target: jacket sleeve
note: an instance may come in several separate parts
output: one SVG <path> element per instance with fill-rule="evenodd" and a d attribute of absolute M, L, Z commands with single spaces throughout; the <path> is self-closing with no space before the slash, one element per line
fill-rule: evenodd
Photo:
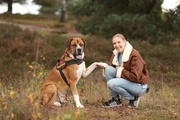
<path fill-rule="evenodd" d="M 134 82 L 139 83 L 141 83 L 141 79 L 143 72 L 144 64 L 145 64 L 143 60 L 142 62 L 142 59 L 138 56 L 132 56 L 132 58 L 130 60 L 130 68 L 128 71 L 124 66 L 124 69 L 123 69 L 121 74 L 121 78 L 127 79 Z"/>
<path fill-rule="evenodd" d="M 115 55 L 113 54 L 112 54 L 109 64 L 110 66 L 115 67 L 116 67 L 116 66 L 112 64 L 113 59 Z"/>

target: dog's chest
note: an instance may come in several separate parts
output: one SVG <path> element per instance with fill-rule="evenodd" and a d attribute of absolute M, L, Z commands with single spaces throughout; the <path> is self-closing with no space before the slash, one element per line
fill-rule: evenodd
<path fill-rule="evenodd" d="M 78 81 L 81 77 L 82 77 L 85 66 L 85 65 L 84 61 L 82 64 L 78 65 L 78 68 L 76 72 L 77 72 Z"/>

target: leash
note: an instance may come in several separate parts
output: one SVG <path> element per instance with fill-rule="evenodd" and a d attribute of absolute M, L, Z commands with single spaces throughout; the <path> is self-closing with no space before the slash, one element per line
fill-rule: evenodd
<path fill-rule="evenodd" d="M 68 81 L 65 76 L 63 72 L 63 69 L 67 67 L 68 65 L 77 64 L 79 65 L 80 64 L 83 62 L 83 59 L 75 59 L 67 61 L 62 60 L 64 59 L 59 59 L 56 64 L 56 68 L 60 73 L 60 74 L 64 81 L 69 87 L 70 85 L 68 82 Z"/>

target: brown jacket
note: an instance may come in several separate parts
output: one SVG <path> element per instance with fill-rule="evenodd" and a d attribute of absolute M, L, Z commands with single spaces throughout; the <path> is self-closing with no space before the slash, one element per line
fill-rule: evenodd
<path fill-rule="evenodd" d="M 139 83 L 142 84 L 147 84 L 148 82 L 149 76 L 148 71 L 146 67 L 146 63 L 145 62 L 141 56 L 138 51 L 133 48 L 132 47 L 128 41 L 125 48 L 125 49 L 122 56 L 122 62 L 121 67 L 119 64 L 117 59 L 118 53 L 119 55 L 118 51 L 114 50 L 110 61 L 110 65 L 114 67 L 118 67 L 117 71 L 117 75 L 115 76 L 120 77 L 129 80 L 133 82 Z"/>

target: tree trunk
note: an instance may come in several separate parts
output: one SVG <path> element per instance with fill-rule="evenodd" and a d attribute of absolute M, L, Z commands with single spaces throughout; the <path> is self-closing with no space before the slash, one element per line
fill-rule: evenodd
<path fill-rule="evenodd" d="M 62 22 L 66 22 L 68 18 L 67 5 L 68 0 L 61 0 L 61 15 L 60 13 L 61 17 L 60 15 L 60 21 Z"/>
<path fill-rule="evenodd" d="M 7 12 L 10 13 L 12 13 L 12 7 L 13 1 L 11 0 L 7 0 L 8 8 Z"/>

